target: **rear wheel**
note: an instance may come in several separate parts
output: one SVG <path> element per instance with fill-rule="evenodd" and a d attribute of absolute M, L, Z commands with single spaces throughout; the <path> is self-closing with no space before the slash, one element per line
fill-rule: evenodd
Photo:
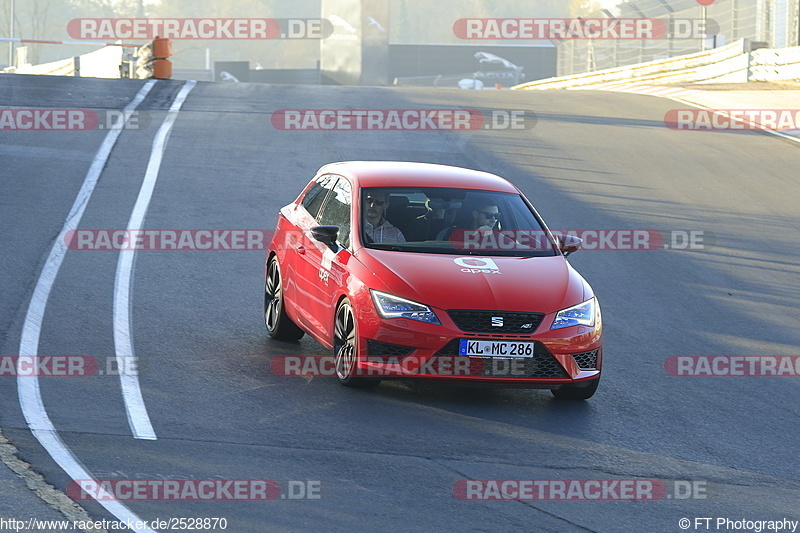
<path fill-rule="evenodd" d="M 285 314 L 283 298 L 282 279 L 278 262 L 275 256 L 269 262 L 265 284 L 264 312 L 265 318 L 265 324 L 270 337 L 280 340 L 295 341 L 300 339 L 305 333 Z"/>
<path fill-rule="evenodd" d="M 556 399 L 568 401 L 577 401 L 586 400 L 592 397 L 595 393 L 599 384 L 600 379 L 599 377 L 589 382 L 576 384 L 565 385 L 557 389 L 551 389 L 551 392 Z"/>
<path fill-rule="evenodd" d="M 334 353 L 337 378 L 341 384 L 349 387 L 366 388 L 371 388 L 379 385 L 381 379 L 374 379 L 357 376 L 358 372 L 358 357 L 356 327 L 354 313 L 349 300 L 345 298 L 340 304 L 336 312 L 334 322 Z"/>

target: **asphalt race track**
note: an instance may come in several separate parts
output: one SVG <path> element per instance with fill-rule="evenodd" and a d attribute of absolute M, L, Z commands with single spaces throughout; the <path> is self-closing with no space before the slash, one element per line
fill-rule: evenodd
<path fill-rule="evenodd" d="M 282 343 L 268 339 L 262 319 L 264 251 L 140 251 L 134 256 L 129 310 L 142 399 L 156 438 L 133 438 L 117 375 L 38 378 L 45 413 L 69 453 L 95 479 L 266 479 L 278 481 L 285 497 L 269 501 L 124 501 L 122 506 L 143 520 L 176 517 L 225 517 L 232 532 L 289 531 L 681 531 L 679 519 L 703 517 L 760 520 L 800 519 L 798 377 L 672 376 L 664 368 L 669 356 L 800 355 L 800 182 L 800 146 L 762 133 L 671 131 L 664 126 L 664 113 L 681 105 L 665 99 L 595 91 L 468 91 L 198 83 L 189 93 L 174 122 L 142 227 L 158 229 L 273 229 L 279 208 L 292 201 L 321 164 L 342 160 L 404 160 L 450 164 L 494 172 L 511 180 L 532 200 L 551 228 L 649 229 L 661 232 L 680 249 L 579 251 L 569 259 L 594 287 L 602 306 L 605 329 L 603 382 L 592 400 L 576 403 L 556 402 L 548 391 L 463 388 L 395 381 L 368 392 L 343 388 L 332 378 L 279 377 L 270 368 L 271 359 L 281 355 L 323 354 L 316 342 Z M 20 355 L 23 328 L 40 274 L 108 130 L 0 132 L 0 348 L 2 355 Z M 118 251 L 67 251 L 46 303 L 38 343 L 39 355 L 88 355 L 105 364 L 115 353 L 114 298 Z M 185 82 L 156 82 L 139 106 L 142 128 L 121 132 L 83 214 L 80 229 L 126 228 L 147 171 L 153 141 Z M 469 131 L 281 131 L 270 123 L 274 110 L 309 109 L 438 109 L 525 110 L 539 119 L 532 129 Z M 465 501 L 454 496 L 454 486 L 466 479 L 562 480 L 655 479 L 668 490 L 661 498 L 636 501 Z M 0 103 L 17 108 L 120 110 L 135 97 L 143 81 L 0 76 Z M 30 391 L 32 382 L 6 375 L 0 381 L 0 424 L 20 455 L 54 487 L 67 492 L 71 479 L 31 433 L 21 409 L 17 387 Z M 115 518 L 104 506 L 90 500 L 81 502 L 93 518 Z M 292 499 L 301 480 L 313 499 Z M 703 236 L 686 250 L 680 235 Z"/>

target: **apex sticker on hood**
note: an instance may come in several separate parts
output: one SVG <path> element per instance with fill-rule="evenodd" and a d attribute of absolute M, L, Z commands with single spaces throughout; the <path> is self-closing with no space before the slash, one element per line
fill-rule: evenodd
<path fill-rule="evenodd" d="M 501 274 L 500 270 L 496 263 L 491 259 L 478 257 L 461 257 L 455 259 L 454 262 L 461 267 L 461 271 L 467 273 L 499 274 Z"/>

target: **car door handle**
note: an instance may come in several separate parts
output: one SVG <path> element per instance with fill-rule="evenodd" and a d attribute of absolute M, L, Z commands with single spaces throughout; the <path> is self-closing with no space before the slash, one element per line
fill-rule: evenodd
<path fill-rule="evenodd" d="M 296 248 L 298 254 L 303 255 L 306 253 L 306 249 L 302 245 L 298 245 Z"/>

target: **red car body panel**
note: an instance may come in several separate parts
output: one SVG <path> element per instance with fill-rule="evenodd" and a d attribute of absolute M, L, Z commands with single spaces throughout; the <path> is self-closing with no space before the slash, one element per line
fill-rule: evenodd
<path fill-rule="evenodd" d="M 316 175 L 328 173 L 339 174 L 358 184 L 361 188 L 393 186 L 425 187 L 434 185 L 440 187 L 459 188 L 516 193 L 520 193 L 513 185 L 498 176 L 485 172 L 441 165 L 399 162 L 383 162 L 365 161 L 334 163 L 323 166 Z"/>
<path fill-rule="evenodd" d="M 602 365 L 602 324 L 598 307 L 597 318 L 593 327 L 579 325 L 550 330 L 557 312 L 595 297 L 591 288 L 561 253 L 548 257 L 467 256 L 384 250 L 364 247 L 358 231 L 353 231 L 350 247 L 334 253 L 324 244 L 311 237 L 310 228 L 318 224 L 301 205 L 301 200 L 312 186 L 313 180 L 294 202 L 281 209 L 274 237 L 269 247 L 268 260 L 276 255 L 281 268 L 284 287 L 284 306 L 288 317 L 329 351 L 333 346 L 334 315 L 340 300 L 349 298 L 355 312 L 359 353 L 369 355 L 368 341 L 413 348 L 414 361 L 421 363 L 438 353 L 455 339 L 511 339 L 540 342 L 563 368 L 567 375 L 560 378 L 503 377 L 467 375 L 431 376 L 415 372 L 415 365 L 359 360 L 359 367 L 396 375 L 424 379 L 444 379 L 474 383 L 488 383 L 547 388 L 599 378 Z M 504 179 L 488 173 L 451 167 L 413 163 L 369 162 L 349 162 L 326 165 L 319 170 L 315 179 L 326 174 L 333 174 L 346 178 L 352 186 L 352 221 L 361 220 L 360 189 L 370 187 L 445 187 L 521 194 L 519 190 Z M 544 317 L 532 333 L 511 335 L 462 331 L 449 315 L 447 310 L 487 310 L 543 313 Z M 428 305 L 442 324 L 435 324 L 404 318 L 384 318 L 379 315 L 369 289 L 387 293 Z M 572 355 L 597 350 L 595 369 L 581 370 Z"/>

